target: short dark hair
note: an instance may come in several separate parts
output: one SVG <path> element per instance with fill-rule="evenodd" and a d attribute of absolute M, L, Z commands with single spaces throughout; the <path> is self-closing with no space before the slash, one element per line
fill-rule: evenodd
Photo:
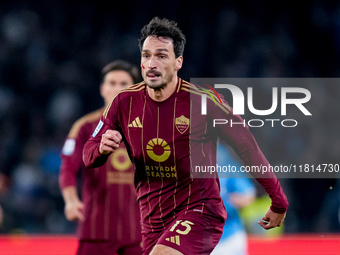
<path fill-rule="evenodd" d="M 106 74 L 112 71 L 125 71 L 130 75 L 133 80 L 134 83 L 136 83 L 140 81 L 141 80 L 140 77 L 139 69 L 134 65 L 126 61 L 122 60 L 116 60 L 112 62 L 111 62 L 104 67 L 101 72 L 101 83 L 103 83 Z"/>
<path fill-rule="evenodd" d="M 184 35 L 177 25 L 177 23 L 173 21 L 171 21 L 165 18 L 161 19 L 158 17 L 154 17 L 149 23 L 142 28 L 141 32 L 141 36 L 139 40 L 139 47 L 142 52 L 143 43 L 148 36 L 150 36 L 163 37 L 172 39 L 174 47 L 174 52 L 177 59 L 179 56 L 183 56 L 184 48 L 186 41 L 186 39 Z"/>

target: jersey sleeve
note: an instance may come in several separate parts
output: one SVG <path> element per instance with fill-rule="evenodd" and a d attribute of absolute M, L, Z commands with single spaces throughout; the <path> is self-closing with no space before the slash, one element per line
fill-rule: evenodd
<path fill-rule="evenodd" d="M 85 143 L 89 137 L 88 132 L 85 126 L 82 126 L 79 130 L 75 136 L 69 134 L 65 141 L 61 154 L 61 164 L 59 176 L 59 180 L 60 188 L 63 189 L 69 186 L 76 186 L 76 176 L 78 171 L 85 167 L 82 161 L 82 150 Z M 76 123 L 72 128 L 75 128 Z"/>
<path fill-rule="evenodd" d="M 84 163 L 87 168 L 92 168 L 99 167 L 105 164 L 110 154 L 106 155 L 100 155 L 99 148 L 102 136 L 108 130 L 119 130 L 119 125 L 117 120 L 118 112 L 118 99 L 116 96 L 112 101 L 106 108 L 96 128 L 91 135 L 89 140 L 85 143 L 82 154 Z"/>
<path fill-rule="evenodd" d="M 259 147 L 254 137 L 243 119 L 238 115 L 234 115 L 230 106 L 223 99 L 222 104 L 216 106 L 211 104 L 210 109 L 215 109 L 208 114 L 215 119 L 219 119 L 228 120 L 227 124 L 215 126 L 219 129 L 219 135 L 221 139 L 229 144 L 240 158 L 246 166 L 265 166 L 269 167 L 269 163 Z M 288 201 L 277 178 L 273 172 L 267 172 L 264 174 L 251 172 L 252 175 L 266 191 L 272 200 L 271 211 L 278 213 L 285 213 L 288 207 Z"/>

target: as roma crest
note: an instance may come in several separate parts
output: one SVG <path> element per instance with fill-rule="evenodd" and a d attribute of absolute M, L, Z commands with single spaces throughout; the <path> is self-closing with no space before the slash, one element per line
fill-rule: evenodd
<path fill-rule="evenodd" d="M 188 129 L 190 124 L 190 120 L 183 115 L 175 119 L 175 125 L 178 131 L 182 134 Z"/>

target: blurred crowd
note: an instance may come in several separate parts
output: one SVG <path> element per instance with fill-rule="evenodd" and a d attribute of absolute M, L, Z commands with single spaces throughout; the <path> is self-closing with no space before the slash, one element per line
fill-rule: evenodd
<path fill-rule="evenodd" d="M 178 75 L 187 80 L 193 77 L 336 77 L 340 75 L 340 4 L 336 1 L 303 1 L 297 5 L 289 1 L 278 3 L 262 1 L 247 1 L 241 4 L 237 1 L 225 1 L 217 4 L 210 1 L 186 3 L 178 0 L 170 1 L 132 1 L 107 4 L 60 1 L 4 1 L 0 3 L 0 200 L 5 216 L 0 233 L 73 233 L 76 226 L 66 221 L 63 212 L 64 205 L 58 184 L 58 177 L 60 162 L 60 152 L 69 129 L 74 121 L 86 113 L 100 107 L 103 103 L 99 95 L 100 69 L 114 59 L 124 59 L 139 65 L 140 54 L 137 44 L 141 26 L 155 16 L 166 17 L 177 21 L 188 38 L 184 56 L 185 65 Z M 314 94 L 313 119 L 299 126 L 293 134 L 282 129 L 278 134 L 265 128 L 254 130 L 254 134 L 271 164 L 288 162 L 317 163 L 339 163 L 340 147 L 340 125 L 338 121 L 340 88 L 319 85 L 315 90 L 319 93 Z M 339 221 L 340 191 L 338 178 L 326 179 L 281 179 L 290 202 L 285 227 L 286 233 L 315 232 L 340 232 Z M 266 94 L 265 88 L 259 88 L 260 92 Z"/>

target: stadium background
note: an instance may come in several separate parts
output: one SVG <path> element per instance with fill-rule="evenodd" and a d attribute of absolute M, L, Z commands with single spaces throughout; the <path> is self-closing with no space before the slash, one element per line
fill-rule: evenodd
<path fill-rule="evenodd" d="M 74 121 L 86 113 L 103 105 L 98 92 L 100 68 L 112 60 L 122 58 L 138 65 L 140 57 L 137 41 L 141 27 L 155 16 L 176 20 L 188 38 L 184 56 L 184 66 L 178 75 L 188 81 L 192 77 L 338 77 L 340 73 L 340 4 L 336 1 L 286 1 L 282 3 L 271 1 L 226 1 L 215 3 L 211 1 L 198 2 L 170 1 L 121 1 L 107 4 L 82 1 L 1 1 L 0 6 L 0 163 L 1 179 L 6 185 L 0 185 L 0 203 L 5 213 L 4 221 L 0 231 L 0 254 L 11 254 L 12 246 L 5 253 L 4 248 L 8 244 L 24 247 L 35 238 L 43 238 L 58 235 L 54 241 L 64 240 L 73 250 L 75 239 L 69 236 L 74 233 L 75 225 L 66 221 L 63 212 L 63 203 L 58 184 L 59 156 L 66 134 Z M 289 247 L 311 241 L 306 247 L 319 247 L 323 252 L 319 253 L 314 249 L 315 254 L 326 254 L 333 251 L 332 242 L 340 251 L 337 236 L 340 231 L 339 217 L 340 195 L 339 179 L 285 179 L 281 180 L 290 202 L 289 212 L 282 233 L 266 232 L 277 241 L 287 241 Z M 254 134 L 268 159 L 273 164 L 283 158 L 299 162 L 312 159 L 316 162 L 338 163 L 340 152 L 339 124 L 336 120 L 339 115 L 340 108 L 337 102 L 340 95 L 340 88 L 320 87 L 316 96 L 322 107 L 315 108 L 313 115 L 320 117 L 310 125 L 303 125 L 293 138 L 285 133 L 276 134 L 275 141 L 263 131 L 254 130 Z M 261 231 L 249 229 L 254 236 L 250 244 L 251 249 L 262 244 L 269 245 Z M 280 249 L 281 254 L 305 254 Z M 20 238 L 13 238 L 13 234 L 20 234 Z M 258 196 L 264 194 L 259 187 Z"/>

